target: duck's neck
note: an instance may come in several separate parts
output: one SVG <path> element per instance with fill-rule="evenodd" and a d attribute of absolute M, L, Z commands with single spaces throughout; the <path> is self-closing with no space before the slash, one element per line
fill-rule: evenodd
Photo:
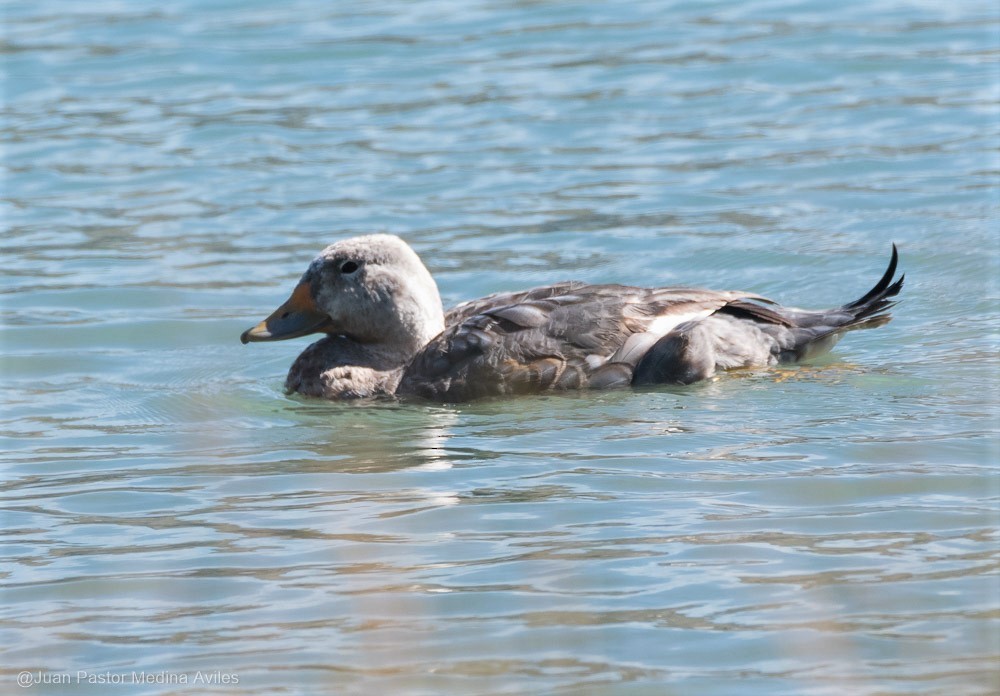
<path fill-rule="evenodd" d="M 374 312 L 366 317 L 354 316 L 351 322 L 357 333 L 351 337 L 367 351 L 375 352 L 382 359 L 389 360 L 404 366 L 435 337 L 444 330 L 444 312 L 435 286 L 428 273 L 427 280 L 430 284 L 423 293 L 398 293 L 390 300 L 384 300 L 384 305 L 392 305 L 392 313 L 388 316 Z"/>
<path fill-rule="evenodd" d="M 437 333 L 424 340 L 421 335 L 414 339 L 388 343 L 365 343 L 346 336 L 328 336 L 310 345 L 295 361 L 289 371 L 285 385 L 286 391 L 332 399 L 357 398 L 390 395 L 394 393 L 404 370 L 417 352 Z"/>

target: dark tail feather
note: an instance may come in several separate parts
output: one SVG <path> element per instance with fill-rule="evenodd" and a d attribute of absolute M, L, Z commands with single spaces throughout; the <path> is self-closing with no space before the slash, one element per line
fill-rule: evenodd
<path fill-rule="evenodd" d="M 892 319 L 889 310 L 897 304 L 891 299 L 899 294 L 903 286 L 905 274 L 894 280 L 898 262 L 898 252 L 895 244 L 892 245 L 892 255 L 888 268 L 875 286 L 859 299 L 836 309 L 818 312 L 801 312 L 791 317 L 793 326 L 788 330 L 792 339 L 788 344 L 778 335 L 779 329 L 769 331 L 781 343 L 780 362 L 793 362 L 810 358 L 828 351 L 839 339 L 842 334 L 853 330 L 875 328 L 887 323 Z"/>
<path fill-rule="evenodd" d="M 876 327 L 887 323 L 891 318 L 887 311 L 897 304 L 889 299 L 898 295 L 904 283 L 905 273 L 893 282 L 898 262 L 898 254 L 897 247 L 893 243 L 891 260 L 887 269 L 876 285 L 862 297 L 852 303 L 842 306 L 842 310 L 853 315 L 853 318 L 838 328 L 844 330 Z"/>

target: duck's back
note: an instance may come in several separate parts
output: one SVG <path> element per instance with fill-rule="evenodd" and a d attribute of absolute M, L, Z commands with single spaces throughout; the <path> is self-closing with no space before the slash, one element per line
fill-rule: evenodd
<path fill-rule="evenodd" d="M 618 285 L 590 285 L 578 282 L 567 282 L 516 293 L 502 293 L 456 306 L 446 316 L 446 330 L 430 342 L 409 364 L 396 392 L 401 395 L 415 395 L 439 401 L 463 401 L 486 396 L 531 393 L 555 390 L 625 386 L 632 382 L 636 366 L 656 342 L 680 324 L 707 317 L 729 304 L 746 299 L 763 299 L 748 293 L 713 291 L 679 287 L 650 289 Z"/>

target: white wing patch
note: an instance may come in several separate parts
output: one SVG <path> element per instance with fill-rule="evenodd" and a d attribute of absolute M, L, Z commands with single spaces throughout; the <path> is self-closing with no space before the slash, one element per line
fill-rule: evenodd
<path fill-rule="evenodd" d="M 703 319 L 716 312 L 716 307 L 690 312 L 660 315 L 650 322 L 645 332 L 638 333 L 631 335 L 619 349 L 609 358 L 607 362 L 623 362 L 635 366 L 652 346 L 662 337 L 681 324 L 693 320 Z"/>
<path fill-rule="evenodd" d="M 685 322 L 699 319 L 703 319 L 714 313 L 718 309 L 715 307 L 694 312 L 688 312 L 681 314 L 667 314 L 661 315 L 655 318 L 646 329 L 646 333 L 650 333 L 655 335 L 659 338 L 673 330 L 677 326 Z"/>

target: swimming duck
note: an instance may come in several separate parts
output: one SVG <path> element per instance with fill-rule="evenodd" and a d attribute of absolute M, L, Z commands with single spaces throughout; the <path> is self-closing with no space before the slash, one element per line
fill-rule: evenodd
<path fill-rule="evenodd" d="M 306 348 L 289 369 L 286 391 L 333 399 L 381 396 L 416 397 L 445 402 L 461 402 L 481 397 L 586 388 L 597 389 L 650 384 L 690 384 L 732 368 L 760 367 L 803 360 L 828 351 L 846 331 L 878 327 L 890 321 L 888 310 L 903 284 L 903 275 L 894 281 L 898 255 L 894 244 L 888 268 L 878 283 L 860 299 L 835 309 L 815 311 L 784 307 L 753 293 L 677 287 L 650 288 L 565 282 L 518 292 L 500 293 L 463 303 L 444 313 L 435 281 L 415 252 L 398 236 L 379 234 L 350 238 L 328 246 L 311 263 L 287 301 L 262 322 L 241 334 L 242 343 L 281 340 L 318 333 L 326 335 Z"/>

